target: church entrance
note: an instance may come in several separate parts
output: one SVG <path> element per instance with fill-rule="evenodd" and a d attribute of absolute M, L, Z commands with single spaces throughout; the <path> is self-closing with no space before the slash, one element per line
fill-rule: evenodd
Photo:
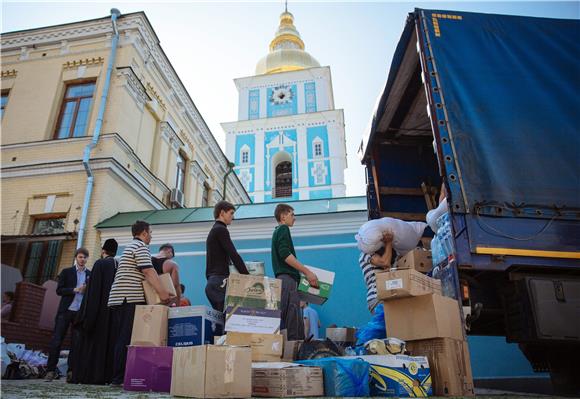
<path fill-rule="evenodd" d="M 278 198 L 283 197 L 292 197 L 292 163 L 288 161 L 283 161 L 276 165 L 275 172 L 275 193 L 274 197 Z"/>

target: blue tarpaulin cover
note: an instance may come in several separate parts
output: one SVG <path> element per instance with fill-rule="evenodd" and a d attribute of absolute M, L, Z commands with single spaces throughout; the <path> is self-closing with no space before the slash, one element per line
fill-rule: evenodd
<path fill-rule="evenodd" d="M 580 21 L 430 10 L 416 10 L 427 23 L 429 38 L 446 107 L 453 146 L 468 210 L 482 203 L 514 204 L 539 208 L 556 206 L 580 209 Z"/>

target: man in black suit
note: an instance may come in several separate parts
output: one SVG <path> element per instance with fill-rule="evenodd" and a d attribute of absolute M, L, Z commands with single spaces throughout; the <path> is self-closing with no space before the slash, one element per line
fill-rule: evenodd
<path fill-rule="evenodd" d="M 75 251 L 75 262 L 74 266 L 64 269 L 60 274 L 58 278 L 57 294 L 62 297 L 59 306 L 55 322 L 53 337 L 50 343 L 49 356 L 47 366 L 47 373 L 45 379 L 50 381 L 58 377 L 56 370 L 62 343 L 70 326 L 74 321 L 76 316 L 79 311 L 90 273 L 90 271 L 85 268 L 89 255 L 88 249 L 80 248 Z M 71 349 L 75 347 L 75 334 L 73 329 Z M 69 352 L 69 375 L 72 370 L 70 360 L 72 357 Z"/>

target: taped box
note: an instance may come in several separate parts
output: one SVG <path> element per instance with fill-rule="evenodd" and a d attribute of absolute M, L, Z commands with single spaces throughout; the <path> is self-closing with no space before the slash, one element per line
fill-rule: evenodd
<path fill-rule="evenodd" d="M 463 340 L 463 328 L 460 317 L 458 302 L 454 299 L 433 294 L 404 298 L 396 300 L 383 301 L 387 336 L 396 337 L 405 341 L 419 340 L 444 337 Z"/>
<path fill-rule="evenodd" d="M 276 334 L 280 332 L 281 310 L 276 310 L 240 307 L 230 307 L 232 306 L 226 308 L 226 313 L 225 330 L 229 332 L 232 331 L 247 333 Z"/>
<path fill-rule="evenodd" d="M 203 345 L 197 346 L 174 348 L 171 386 L 170 395 L 200 398 L 241 398 L 250 397 L 252 391 L 251 368 L 251 348 L 245 347 Z"/>
<path fill-rule="evenodd" d="M 229 332 L 225 335 L 224 345 L 243 346 L 250 346 L 252 350 L 252 362 L 280 362 L 283 352 L 283 336 L 280 334 L 265 334 L 251 333 Z"/>
<path fill-rule="evenodd" d="M 474 396 L 474 387 L 468 345 L 466 341 L 447 338 L 439 338 L 435 339 L 422 340 L 407 342 L 407 348 L 412 355 L 417 356 L 423 356 L 427 357 L 430 365 L 434 394 L 438 396 Z"/>
<path fill-rule="evenodd" d="M 168 322 L 168 307 L 163 305 L 136 305 L 131 340 L 130 346 L 167 346 Z"/>
<path fill-rule="evenodd" d="M 153 287 L 147 280 L 143 280 L 142 284 L 143 286 L 146 303 L 149 305 L 154 305 L 162 303 L 157 292 Z M 176 294 L 175 288 L 173 282 L 169 273 L 159 275 L 159 279 L 163 288 L 172 295 L 175 296 Z"/>
<path fill-rule="evenodd" d="M 431 373 L 427 357 L 423 356 L 389 355 L 365 355 L 356 357 L 364 360 L 370 364 L 370 396 L 379 397 L 426 397 L 432 395 Z"/>
<path fill-rule="evenodd" d="M 169 308 L 168 319 L 168 345 L 177 347 L 182 346 L 193 346 L 213 343 L 214 337 L 222 335 L 224 330 L 224 314 L 205 306 L 200 306 L 190 306 Z"/>
<path fill-rule="evenodd" d="M 137 391 L 170 392 L 172 368 L 173 348 L 169 347 L 149 347 L 129 346 L 127 354 L 126 369 L 124 380 L 124 390 L 129 391 Z"/>
<path fill-rule="evenodd" d="M 377 295 L 379 299 L 386 300 L 425 295 L 434 293 L 441 295 L 441 282 L 412 269 L 407 269 L 376 273 Z"/>
<path fill-rule="evenodd" d="M 237 307 L 275 310 L 280 309 L 281 293 L 282 282 L 278 279 L 259 276 L 235 274 L 231 274 L 228 279 L 225 300 L 225 309 Z"/>
<path fill-rule="evenodd" d="M 416 248 L 408 253 L 397 260 L 396 265 L 397 269 L 401 270 L 404 269 L 413 269 L 423 273 L 427 273 L 431 271 L 433 266 L 432 263 L 432 258 L 431 251 L 421 248 Z"/>
<path fill-rule="evenodd" d="M 291 363 L 277 362 L 279 363 L 252 363 L 252 396 L 257 397 L 299 397 L 324 396 L 323 374 L 322 369 L 318 367 L 306 367 Z"/>
<path fill-rule="evenodd" d="M 309 303 L 321 305 L 328 300 L 333 284 L 335 276 L 334 272 L 321 269 L 310 266 L 305 266 L 317 276 L 318 280 L 319 288 L 311 287 L 308 281 L 304 275 L 302 275 L 298 286 L 298 290 L 300 299 Z"/>

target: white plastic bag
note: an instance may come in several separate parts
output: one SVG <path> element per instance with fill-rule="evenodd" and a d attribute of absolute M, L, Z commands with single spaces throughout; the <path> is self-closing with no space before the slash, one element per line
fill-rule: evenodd
<path fill-rule="evenodd" d="M 359 250 L 367 254 L 373 254 L 381 248 L 384 244 L 382 240 L 383 233 L 389 231 L 394 235 L 393 246 L 398 255 L 404 255 L 411 250 L 415 248 L 425 229 L 427 224 L 423 222 L 408 222 L 393 218 L 385 217 L 384 218 L 371 220 L 362 225 L 355 237 Z"/>
<path fill-rule="evenodd" d="M 429 211 L 426 216 L 426 220 L 432 231 L 436 233 L 438 229 L 437 222 L 438 218 L 442 215 L 448 212 L 448 204 L 445 198 L 439 205 L 438 207 Z"/>

